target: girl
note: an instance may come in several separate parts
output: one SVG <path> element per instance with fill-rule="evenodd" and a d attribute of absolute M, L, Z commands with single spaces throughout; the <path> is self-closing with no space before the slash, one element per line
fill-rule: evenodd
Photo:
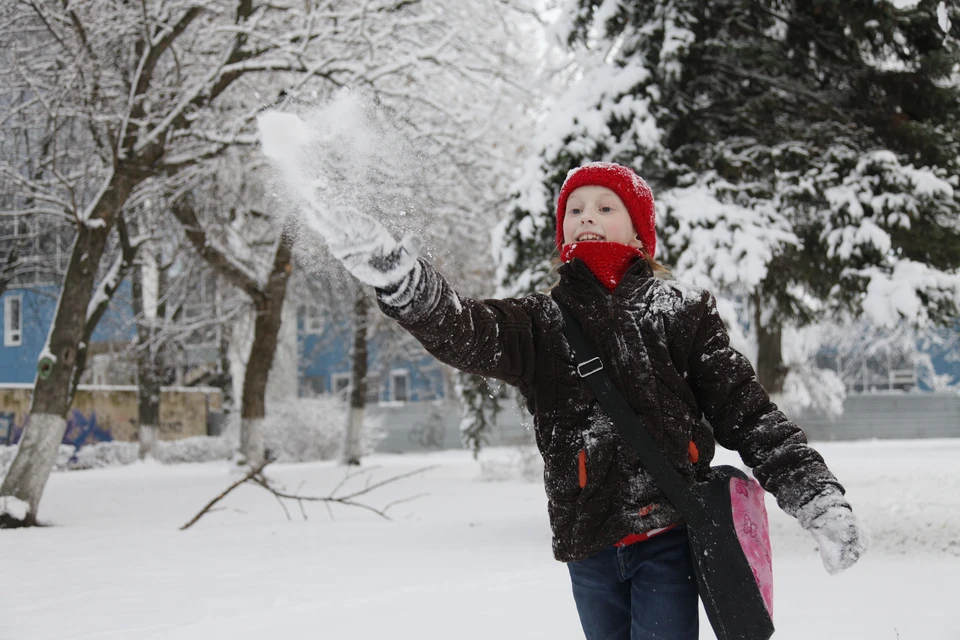
<path fill-rule="evenodd" d="M 851 566 L 866 549 L 866 536 L 843 496 L 845 491 L 797 426 L 780 412 L 760 385 L 748 360 L 731 347 L 712 295 L 657 278 L 654 200 L 648 185 L 629 168 L 609 163 L 592 163 L 569 172 L 557 201 L 557 247 L 560 252 L 559 282 L 551 291 L 517 299 L 479 301 L 463 298 L 423 259 L 409 239 L 398 245 L 377 222 L 359 213 L 326 235 L 333 251 L 360 280 L 376 287 L 380 308 L 415 336 L 434 357 L 465 371 L 495 377 L 519 388 L 534 419 L 537 444 L 545 462 L 545 482 L 555 558 L 568 564 L 576 604 L 587 640 L 694 639 L 698 637 L 697 590 L 683 521 L 650 477 L 575 371 L 557 303 L 565 304 L 580 321 L 611 378 L 646 425 L 667 457 L 691 484 L 708 477 L 716 443 L 739 452 L 762 486 L 816 538 L 825 567 L 831 574 Z"/>

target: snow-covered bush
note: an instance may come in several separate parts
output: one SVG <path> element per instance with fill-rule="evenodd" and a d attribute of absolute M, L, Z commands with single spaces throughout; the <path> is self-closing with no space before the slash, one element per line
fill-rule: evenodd
<path fill-rule="evenodd" d="M 0 446 L 0 478 L 5 476 L 17 453 L 20 445 L 14 445 L 10 446 Z M 55 465 L 55 470 L 64 470 L 68 468 L 70 459 L 74 454 L 76 450 L 74 446 L 61 444 L 58 453 Z"/>
<path fill-rule="evenodd" d="M 155 457 L 158 461 L 166 464 L 183 463 L 198 463 L 222 460 L 229 460 L 235 452 L 235 445 L 227 438 L 202 436 L 170 441 L 161 441 L 157 443 L 155 450 Z"/>
<path fill-rule="evenodd" d="M 825 417 L 830 420 L 836 420 L 843 414 L 846 391 L 844 383 L 836 372 L 828 369 L 816 368 L 810 361 L 791 365 L 785 379 L 783 392 L 773 398 L 789 418 L 797 420 L 802 413 L 807 412 Z"/>
<path fill-rule="evenodd" d="M 127 442 L 111 441 L 82 446 L 73 455 L 68 462 L 68 469 L 89 469 L 132 464 L 138 460 L 139 454 L 139 444 L 134 442 Z"/>
<path fill-rule="evenodd" d="M 137 462 L 139 456 L 139 443 L 112 441 L 83 446 L 78 449 L 71 445 L 61 445 L 55 465 L 54 471 L 82 470 L 127 465 Z M 218 460 L 230 460 L 235 450 L 235 445 L 225 438 L 201 436 L 179 440 L 158 442 L 154 451 L 156 460 L 164 464 L 187 463 L 200 463 Z M 0 478 L 5 474 L 17 452 L 18 446 L 0 446 Z"/>
<path fill-rule="evenodd" d="M 132 464 L 139 459 L 139 443 L 112 441 L 83 446 L 78 449 L 68 445 L 61 445 L 61 451 L 55 469 L 59 471 L 91 469 Z M 236 447 L 226 438 L 201 436 L 171 441 L 158 441 L 154 451 L 155 460 L 166 464 L 189 463 L 200 463 L 221 460 L 230 460 Z M 6 456 L 10 455 L 0 450 L 0 469 Z"/>
<path fill-rule="evenodd" d="M 842 330 L 840 326 L 820 324 L 799 329 L 784 330 L 782 348 L 784 364 L 788 369 L 781 393 L 775 394 L 773 399 L 789 418 L 797 420 L 802 413 L 810 413 L 823 416 L 830 420 L 836 420 L 843 414 L 846 386 L 840 375 L 835 371 L 817 366 L 817 354 L 830 343 L 832 331 Z"/>
<path fill-rule="evenodd" d="M 529 445 L 519 445 L 514 449 L 506 451 L 494 449 L 479 455 L 480 461 L 480 480 L 487 482 L 498 482 L 522 479 L 528 482 L 537 482 L 543 480 L 544 462 L 535 445 Z"/>
<path fill-rule="evenodd" d="M 347 407 L 340 399 L 332 397 L 292 398 L 269 405 L 263 428 L 266 446 L 269 456 L 280 462 L 298 462 L 333 459 L 338 455 L 343 441 Z M 154 452 L 155 459 L 163 464 L 200 463 L 230 459 L 235 455 L 237 430 L 233 418 L 228 425 L 222 437 L 202 436 L 177 440 L 157 442 Z M 113 441 L 84 446 L 78 449 L 71 445 L 61 445 L 55 467 L 57 471 L 89 469 L 132 464 L 139 459 L 139 443 Z M 379 418 L 367 413 L 364 422 L 363 453 L 368 456 L 385 435 Z M 18 446 L 0 446 L 0 477 L 4 476 L 17 452 Z"/>
<path fill-rule="evenodd" d="M 263 427 L 263 434 L 268 456 L 282 462 L 299 462 L 331 459 L 337 456 L 343 443 L 347 406 L 342 400 L 333 396 L 323 396 L 315 398 L 290 398 L 281 403 L 277 402 L 268 405 Z M 364 422 L 363 439 L 363 455 L 370 454 L 384 435 L 379 420 L 371 417 L 367 411 Z"/>

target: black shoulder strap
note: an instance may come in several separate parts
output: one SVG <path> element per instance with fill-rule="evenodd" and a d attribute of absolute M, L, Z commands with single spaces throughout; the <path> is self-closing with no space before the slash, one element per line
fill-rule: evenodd
<path fill-rule="evenodd" d="M 621 434 L 636 452 L 645 469 L 652 475 L 666 495 L 691 527 L 698 527 L 706 524 L 708 517 L 701 501 L 662 452 L 639 417 L 632 409 L 620 391 L 616 389 L 604 369 L 602 360 L 589 344 L 579 322 L 565 306 L 556 302 L 564 318 L 564 332 L 577 360 L 576 373 L 585 380 Z"/>

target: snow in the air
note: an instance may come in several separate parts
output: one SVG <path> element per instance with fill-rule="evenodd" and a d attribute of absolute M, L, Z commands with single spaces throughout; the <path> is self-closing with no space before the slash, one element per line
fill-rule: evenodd
<path fill-rule="evenodd" d="M 543 483 L 522 479 L 519 450 L 493 448 L 474 461 L 468 451 L 372 456 L 367 460 L 374 481 L 429 466 L 434 469 L 378 490 L 367 501 L 375 507 L 419 495 L 390 509 L 391 522 L 359 508 L 306 504 L 307 521 L 292 504 L 290 522 L 272 495 L 255 486 L 242 486 L 188 531 L 177 530 L 207 502 L 236 480 L 226 462 L 168 466 L 152 464 L 52 474 L 39 515 L 51 527 L 4 531 L 3 579 L 0 583 L 0 637 L 4 640 L 259 640 L 415 638 L 419 640 L 582 639 L 565 566 L 552 559 Z M 856 566 L 834 577 L 824 570 L 812 538 L 767 498 L 773 544 L 777 640 L 957 640 L 954 610 L 960 563 L 960 440 L 818 443 L 828 463 L 845 484 L 850 502 L 872 533 L 873 546 Z M 347 472 L 333 463 L 282 464 L 267 470 L 271 478 L 304 494 L 327 495 Z M 707 620 L 701 619 L 701 639 L 713 639 Z M 736 456 L 721 450 L 717 463 L 736 462 Z M 361 475 L 347 486 L 360 487 L 368 478 Z"/>
<path fill-rule="evenodd" d="M 330 101 L 298 113 L 267 111 L 259 115 L 257 122 L 263 151 L 279 171 L 278 190 L 293 194 L 293 209 L 309 229 L 326 243 L 334 256 L 344 262 L 350 272 L 366 284 L 384 286 L 395 283 L 411 269 L 411 260 L 418 255 L 420 242 L 430 211 L 406 217 L 405 197 L 401 194 L 420 181 L 418 172 L 422 169 L 412 146 L 370 101 L 355 92 L 342 90 Z M 370 266 L 368 257 L 389 253 L 397 247 L 398 231 L 406 232 L 399 245 L 406 249 L 407 260 L 398 262 L 388 273 Z M 408 218 L 404 227 L 389 219 L 388 212 Z"/>

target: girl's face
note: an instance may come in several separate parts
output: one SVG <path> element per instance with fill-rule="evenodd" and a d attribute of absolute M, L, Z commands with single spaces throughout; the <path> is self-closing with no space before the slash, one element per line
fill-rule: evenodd
<path fill-rule="evenodd" d="M 563 223 L 564 245 L 576 242 L 599 241 L 614 242 L 631 246 L 640 249 L 642 246 L 625 205 L 615 192 L 605 187 L 589 185 L 575 189 L 567 199 Z"/>

